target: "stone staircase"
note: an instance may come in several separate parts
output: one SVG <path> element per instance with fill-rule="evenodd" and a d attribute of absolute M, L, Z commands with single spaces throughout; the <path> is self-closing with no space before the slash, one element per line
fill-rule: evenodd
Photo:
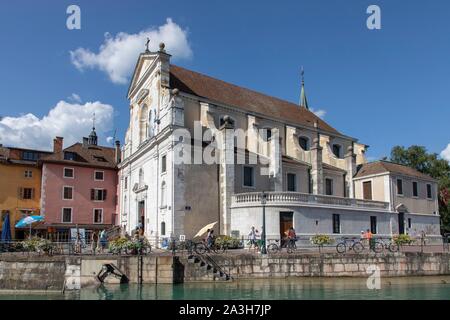
<path fill-rule="evenodd" d="M 189 263 L 195 266 L 196 278 L 205 280 L 224 281 L 230 281 L 233 279 L 229 273 L 228 273 L 219 266 L 210 255 L 206 254 L 201 255 L 199 254 L 190 254 L 187 259 L 188 263 Z"/>

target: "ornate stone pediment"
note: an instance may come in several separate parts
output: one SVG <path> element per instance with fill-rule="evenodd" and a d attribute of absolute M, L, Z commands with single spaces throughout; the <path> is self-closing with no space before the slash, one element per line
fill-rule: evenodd
<path fill-rule="evenodd" d="M 138 193 L 142 192 L 148 189 L 148 185 L 145 185 L 145 184 L 141 186 L 137 183 L 135 183 L 132 190 L 134 191 L 132 192 Z"/>
<path fill-rule="evenodd" d="M 136 99 L 136 103 L 140 104 L 143 100 L 144 99 L 148 96 L 149 92 L 149 90 L 147 89 L 144 89 L 140 90 L 138 94 Z"/>

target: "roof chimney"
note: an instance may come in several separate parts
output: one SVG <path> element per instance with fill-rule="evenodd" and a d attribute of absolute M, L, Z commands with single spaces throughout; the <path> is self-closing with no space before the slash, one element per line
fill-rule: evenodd
<path fill-rule="evenodd" d="M 120 142 L 121 141 L 117 140 L 115 142 L 115 160 L 116 164 L 120 163 L 121 161 L 121 153 Z"/>
<path fill-rule="evenodd" d="M 63 148 L 63 137 L 56 137 L 53 141 L 53 152 L 56 153 L 62 152 Z"/>

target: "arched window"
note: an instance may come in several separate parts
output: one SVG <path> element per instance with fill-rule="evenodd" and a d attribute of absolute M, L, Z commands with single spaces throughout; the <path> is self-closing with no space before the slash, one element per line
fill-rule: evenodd
<path fill-rule="evenodd" d="M 332 149 L 333 154 L 338 158 L 342 158 L 342 146 L 338 144 L 333 144 Z"/>
<path fill-rule="evenodd" d="M 161 234 L 162 236 L 166 235 L 166 224 L 163 220 L 163 222 L 161 222 Z"/>
<path fill-rule="evenodd" d="M 306 151 L 310 150 L 310 142 L 309 138 L 304 136 L 300 136 L 298 140 L 299 144 L 302 149 Z"/>
<path fill-rule="evenodd" d="M 161 185 L 161 207 L 165 207 L 166 205 L 166 184 L 164 180 Z"/>
<path fill-rule="evenodd" d="M 141 107 L 139 117 L 140 142 L 140 143 L 144 142 L 146 139 L 148 135 L 148 108 L 146 104 L 145 104 Z"/>
<path fill-rule="evenodd" d="M 142 168 L 139 171 L 139 187 L 142 187 L 144 184 L 144 172 Z"/>

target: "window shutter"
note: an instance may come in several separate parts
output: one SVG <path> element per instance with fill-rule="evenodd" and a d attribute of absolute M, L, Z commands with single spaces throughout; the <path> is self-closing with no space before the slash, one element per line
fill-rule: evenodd
<path fill-rule="evenodd" d="M 91 200 L 95 200 L 95 190 L 93 189 L 91 189 Z"/>
<path fill-rule="evenodd" d="M 35 188 L 32 188 L 31 191 L 31 199 L 34 199 L 35 193 Z"/>
<path fill-rule="evenodd" d="M 107 191 L 105 188 L 103 191 L 103 200 L 106 200 L 107 192 Z"/>
<path fill-rule="evenodd" d="M 21 187 L 19 187 L 18 192 L 19 199 L 23 199 L 23 188 Z"/>

